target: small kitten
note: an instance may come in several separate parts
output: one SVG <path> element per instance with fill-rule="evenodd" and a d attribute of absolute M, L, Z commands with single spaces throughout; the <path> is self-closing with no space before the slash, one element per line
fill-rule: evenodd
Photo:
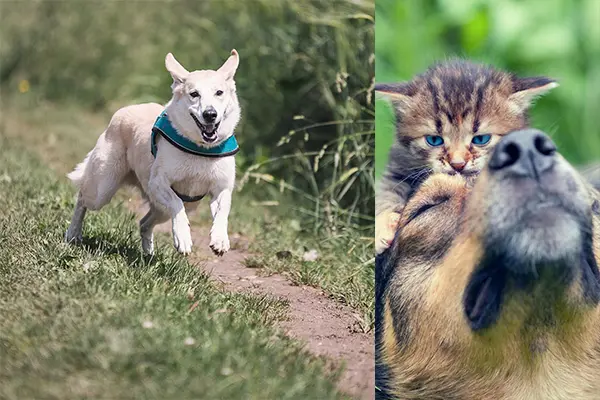
<path fill-rule="evenodd" d="M 376 192 L 376 253 L 380 253 L 388 247 L 393 238 L 398 217 L 412 189 L 431 173 L 475 175 L 481 170 L 490 151 L 502 136 L 514 130 L 528 126 L 528 110 L 534 99 L 558 85 L 555 80 L 545 77 L 520 78 L 492 67 L 473 63 L 465 60 L 451 60 L 433 66 L 407 83 L 376 84 L 375 89 L 391 101 L 396 111 L 396 135 L 387 166 Z"/>

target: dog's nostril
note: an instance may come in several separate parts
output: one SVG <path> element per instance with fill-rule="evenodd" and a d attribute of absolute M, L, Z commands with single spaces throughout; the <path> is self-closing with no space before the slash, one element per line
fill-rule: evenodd
<path fill-rule="evenodd" d="M 539 179 L 540 175 L 552 167 L 555 161 L 554 155 L 557 150 L 552 140 L 542 132 L 534 129 L 524 129 L 526 130 L 515 131 L 508 134 L 501 140 L 493 151 L 488 166 L 491 171 L 505 169 L 509 170 L 514 176 L 521 176 Z"/>
<path fill-rule="evenodd" d="M 517 145 L 513 143 L 509 143 L 503 148 L 502 155 L 500 165 L 498 165 L 498 168 L 504 168 L 509 167 L 518 161 L 521 156 L 521 151 Z"/>
<path fill-rule="evenodd" d="M 489 164 L 489 168 L 496 170 L 502 169 L 510 166 L 516 163 L 519 159 L 521 154 L 521 150 L 517 144 L 511 142 L 505 144 L 496 151 L 492 157 Z"/>
<path fill-rule="evenodd" d="M 550 156 L 556 152 L 556 147 L 553 142 L 546 137 L 544 136 L 537 136 L 534 140 L 534 145 L 538 152 L 546 156 Z"/>
<path fill-rule="evenodd" d="M 217 114 L 216 110 L 212 109 L 208 109 L 203 112 L 203 118 L 208 121 L 213 121 L 216 119 L 217 115 Z"/>
<path fill-rule="evenodd" d="M 507 155 L 507 160 L 508 162 L 506 166 L 510 165 L 516 162 L 520 157 L 521 152 L 519 148 L 516 144 L 513 143 L 509 143 L 504 150 Z"/>

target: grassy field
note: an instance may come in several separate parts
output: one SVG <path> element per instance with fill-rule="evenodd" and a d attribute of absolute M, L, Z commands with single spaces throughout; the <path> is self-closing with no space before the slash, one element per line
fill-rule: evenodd
<path fill-rule="evenodd" d="M 242 59 L 235 79 L 244 115 L 236 132 L 242 149 L 236 158 L 239 174 L 246 178 L 234 198 L 229 227 L 232 235 L 241 234 L 249 243 L 251 256 L 245 261 L 255 274 L 281 273 L 296 283 L 313 285 L 355 310 L 362 329 L 368 333 L 373 327 L 373 179 L 374 125 L 373 0 L 294 0 L 212 1 L 176 0 L 161 8 L 154 1 L 141 8 L 138 2 L 24 2 L 9 0 L 0 3 L 0 66 L 2 158 L 0 217 L 11 228 L 2 232 L 3 274 L 11 272 L 11 290 L 0 287 L 1 307 L 14 307 L 0 329 L 2 351 L 10 351 L 9 368 L 2 368 L 0 388 L 15 397 L 60 397 L 61 390 L 72 387 L 72 396 L 170 398 L 169 390 L 181 389 L 181 396 L 215 398 L 336 398 L 334 377 L 329 374 L 322 361 L 312 359 L 286 338 L 274 338 L 271 324 L 285 315 L 286 305 L 257 298 L 220 293 L 195 270 L 173 254 L 171 236 L 158 234 L 159 256 L 155 263 L 147 266 L 139 257 L 138 229 L 123 203 L 131 192 L 121 192 L 106 211 L 89 214 L 83 236 L 90 238 L 84 249 L 64 247 L 60 240 L 69 220 L 74 193 L 64 177 L 90 150 L 116 109 L 127 104 L 169 100 L 171 79 L 164 67 L 164 56 L 170 51 L 189 69 L 217 68 L 234 47 Z M 192 224 L 206 226 L 211 221 L 207 205 L 191 218 Z M 28 304 L 31 282 L 39 280 L 37 301 Z M 197 285 L 196 298 L 187 300 L 188 286 Z M 316 261 L 304 261 L 303 254 L 315 250 Z M 39 376 L 39 382 L 18 381 L 23 376 Z M 15 243 L 22 243 L 27 256 L 19 256 Z M 34 318 L 28 306 L 49 317 Z M 160 384 L 166 380 L 178 383 L 169 389 Z M 188 336 L 195 340 L 195 346 L 182 344 Z M 190 315 L 186 311 L 198 300 L 199 305 Z M 144 321 L 153 321 L 153 328 L 143 328 Z M 51 329 L 57 330 L 51 337 L 44 336 Z M 115 392 L 99 391 L 106 386 Z"/>
<path fill-rule="evenodd" d="M 372 227 L 359 228 L 340 224 L 337 230 L 315 232 L 302 220 L 303 214 L 294 198 L 281 193 L 278 197 L 265 197 L 265 186 L 270 184 L 260 180 L 256 184 L 253 180 L 244 185 L 242 192 L 235 192 L 230 220 L 230 232 L 240 234 L 249 238 L 251 255 L 246 264 L 259 269 L 259 273 L 268 274 L 274 272 L 282 273 L 294 282 L 320 287 L 333 298 L 352 307 L 359 313 L 362 329 L 367 332 L 372 329 L 374 306 L 374 275 L 372 249 L 373 244 Z M 94 145 L 97 138 L 110 118 L 110 112 L 90 113 L 76 106 L 60 105 L 37 101 L 33 96 L 24 95 L 4 100 L 1 106 L 5 115 L 11 116 L 2 120 L 6 134 L 28 147 L 60 174 L 68 173 Z M 191 216 L 192 223 L 208 226 L 211 220 L 208 207 L 199 207 L 199 211 Z M 315 249 L 319 257 L 313 262 L 303 261 L 304 252 Z M 281 259 L 277 257 L 277 252 L 291 252 L 291 257 Z M 163 240 L 170 245 L 171 238 L 167 237 Z"/>
<path fill-rule="evenodd" d="M 376 80 L 382 82 L 409 80 L 435 62 L 455 55 L 491 64 L 523 76 L 547 75 L 558 80 L 561 85 L 538 101 L 532 111 L 532 122 L 534 126 L 551 134 L 563 154 L 576 165 L 600 158 L 600 130 L 599 126 L 600 92 L 596 89 L 600 84 L 600 2 L 596 0 L 535 0 L 524 2 L 513 0 L 496 0 L 492 1 L 468 0 L 453 2 L 445 0 L 416 1 L 376 0 L 376 22 L 375 30 Z M 379 175 L 387 160 L 387 154 L 393 138 L 393 115 L 384 100 L 376 100 L 376 174 Z"/>
<path fill-rule="evenodd" d="M 44 346 L 69 349 L 82 355 L 88 351 L 83 342 L 74 340 L 78 330 L 96 332 L 104 323 L 108 326 L 90 340 L 91 358 L 118 357 L 121 364 L 134 355 L 143 358 L 147 349 L 162 348 L 161 357 L 146 362 L 149 369 L 160 364 L 164 375 L 176 374 L 181 383 L 193 378 L 194 371 L 223 365 L 218 356 L 228 360 L 237 354 L 219 356 L 218 352 L 231 353 L 227 343 L 214 343 L 213 356 L 186 375 L 184 365 L 199 356 L 182 343 L 189 336 L 199 343 L 212 334 L 226 340 L 237 337 L 251 340 L 237 342 L 241 364 L 250 370 L 264 359 L 253 354 L 262 338 L 272 338 L 264 345 L 283 353 L 296 351 L 303 361 L 282 361 L 285 372 L 273 371 L 273 392 L 266 398 L 283 398 L 277 392 L 297 379 L 312 382 L 312 372 L 317 371 L 324 376 L 312 392 L 298 383 L 298 392 L 291 391 L 287 396 L 317 395 L 321 398 L 336 398 L 333 376 L 323 375 L 324 363 L 299 353 L 298 346 L 283 338 L 274 338 L 269 324 L 285 316 L 285 305 L 260 298 L 220 293 L 199 273 L 174 254 L 170 236 L 158 235 L 158 261 L 147 266 L 140 257 L 136 220 L 118 204 L 126 199 L 127 191 L 116 198 L 110 208 L 88 215 L 84 235 L 92 239 L 83 250 L 66 246 L 61 241 L 72 211 L 74 190 L 63 177 L 93 145 L 111 114 L 86 112 L 76 107 L 40 102 L 25 95 L 20 98 L 3 99 L 0 124 L 2 156 L 2 225 L 11 225 L 11 229 L 5 229 L 1 241 L 6 263 L 1 274 L 21 272 L 10 277 L 14 289 L 0 288 L 5 295 L 0 302 L 11 307 L 12 317 L 4 321 L 3 351 L 11 353 L 10 363 L 21 363 L 24 368 L 31 368 L 31 354 L 15 351 L 17 339 L 30 342 L 30 351 L 46 351 Z M 305 230 L 294 212 L 286 211 L 286 205 L 265 207 L 254 194 L 264 183 L 250 183 L 235 195 L 229 231 L 249 237 L 252 255 L 245 263 L 263 274 L 281 272 L 293 281 L 319 287 L 334 298 L 353 307 L 358 313 L 363 331 L 371 331 L 373 322 L 373 269 L 370 263 L 372 238 L 357 230 L 344 230 L 324 237 Z M 16 317 L 29 314 L 23 307 L 34 307 L 54 318 L 58 304 L 76 304 L 78 315 L 67 313 L 59 335 L 48 338 L 39 320 L 21 321 Z M 127 354 L 105 354 L 109 332 L 133 338 L 141 331 L 145 339 Z M 19 377 L 36 375 L 36 371 L 13 370 L 6 390 L 64 390 L 64 386 L 48 383 L 57 377 L 49 376 L 46 384 L 29 387 Z M 154 387 L 148 376 L 135 373 L 131 379 L 114 385 L 115 396 L 129 384 L 139 381 L 140 391 L 131 396 L 156 390 L 156 398 L 170 395 Z M 254 393 L 247 383 L 235 382 L 221 390 L 215 385 L 215 398 L 229 398 Z M 94 381 L 94 368 L 106 368 L 111 371 L 112 359 L 93 366 L 81 384 L 92 393 L 105 383 Z M 32 288 L 25 290 L 36 279 L 48 282 L 34 305 L 27 304 Z M 229 339 L 218 333 L 223 326 L 206 327 L 221 321 L 239 328 Z M 206 224 L 211 220 L 208 209 L 200 208 L 191 223 Z M 237 377 L 270 377 L 269 372 L 259 368 L 254 376 L 242 369 L 235 371 Z M 154 321 L 161 336 L 153 339 L 150 330 L 142 328 L 143 321 Z M 315 248 L 320 256 L 313 263 L 302 260 L 303 252 Z M 193 313 L 202 313 L 202 320 L 193 319 L 187 311 L 197 300 L 200 304 Z M 38 230 L 34 234 L 15 222 L 19 217 Z M 77 364 L 64 366 L 73 371 L 82 368 L 77 357 L 66 354 Z M 217 372 L 206 379 L 234 380 Z M 289 250 L 292 258 L 278 259 L 276 253 Z M 197 297 L 189 300 L 186 292 L 195 285 Z M 20 242 L 28 254 L 22 256 L 14 249 Z M 62 363 L 62 354 L 43 362 Z M 306 366 L 306 370 L 286 366 L 286 362 Z M 199 382 L 188 390 L 191 395 L 203 385 Z M 28 242 L 39 243 L 39 248 L 31 251 Z M 13 297 L 18 295 L 22 302 L 17 307 Z M 35 364 L 50 366 L 33 357 Z M 31 392 L 20 392 L 6 392 L 16 396 Z M 173 340 L 171 345 L 162 344 L 163 340 Z M 41 215 L 35 222 L 30 215 Z M 151 312 L 154 303 L 159 313 Z M 39 332 L 29 338 L 31 330 Z M 179 361 L 182 353 L 189 357 Z M 55 280 L 41 273 L 50 273 Z M 28 326 L 38 321 L 41 325 Z"/>
<path fill-rule="evenodd" d="M 311 398 L 330 399 L 341 398 L 334 389 L 335 373 L 325 370 L 325 363 L 302 352 L 299 345 L 275 333 L 272 324 L 284 316 L 286 304 L 260 297 L 218 291 L 198 269 L 176 255 L 169 244 L 161 246 L 154 261 L 147 263 L 140 256 L 136 220 L 118 204 L 88 216 L 86 228 L 89 238 L 83 247 L 67 246 L 61 239 L 73 206 L 73 189 L 20 145 L 0 134 L 0 316 L 0 349 L 2 364 L 0 371 L 0 398 L 11 399 L 145 398 L 172 399 L 210 398 L 301 399 Z"/>
<path fill-rule="evenodd" d="M 164 56 L 170 51 L 189 69 L 217 68 L 235 47 L 241 56 L 235 80 L 243 114 L 237 133 L 241 148 L 236 158 L 239 176 L 245 178 L 240 192 L 235 194 L 230 222 L 231 231 L 250 237 L 251 250 L 255 255 L 247 264 L 262 267 L 262 273 L 282 272 L 295 282 L 319 286 L 332 296 L 356 309 L 367 332 L 372 326 L 373 301 L 374 109 L 372 86 L 374 75 L 374 0 L 255 0 L 250 2 L 177 0 L 164 7 L 118 2 L 23 2 L 8 0 L 0 3 L 0 80 L 6 131 L 41 156 L 44 161 L 61 174 L 68 172 L 89 151 L 115 111 L 123 105 L 153 101 L 164 103 L 169 99 L 171 78 L 164 66 Z M 193 221 L 204 225 L 210 219 L 206 207 L 201 207 Z M 319 256 L 315 262 L 303 262 L 304 252 L 316 250 Z M 293 257 L 280 260 L 275 254 L 289 251 Z M 111 20 L 112 29 L 106 30 L 106 20 Z M 160 25 L 160 30 L 147 28 Z"/>

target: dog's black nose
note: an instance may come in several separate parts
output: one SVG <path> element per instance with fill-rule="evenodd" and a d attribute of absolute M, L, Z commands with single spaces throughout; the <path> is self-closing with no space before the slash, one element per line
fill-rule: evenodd
<path fill-rule="evenodd" d="M 524 176 L 538 179 L 540 174 L 551 168 L 555 161 L 556 146 L 546 134 L 536 129 L 524 129 L 526 130 L 515 131 L 507 135 L 501 140 L 493 151 L 491 158 L 488 165 L 491 171 L 503 170 L 520 176 Z"/>
<path fill-rule="evenodd" d="M 202 114 L 203 117 L 206 122 L 211 123 L 215 121 L 217 117 L 217 111 L 212 107 L 208 107 Z"/>

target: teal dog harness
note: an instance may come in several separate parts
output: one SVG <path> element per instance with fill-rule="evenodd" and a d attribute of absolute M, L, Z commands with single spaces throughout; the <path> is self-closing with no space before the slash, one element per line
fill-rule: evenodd
<path fill-rule="evenodd" d="M 184 152 L 200 156 L 211 157 L 224 157 L 234 155 L 240 150 L 234 134 L 220 144 L 214 147 L 206 148 L 199 145 L 182 135 L 178 133 L 169 120 L 164 110 L 156 121 L 152 129 L 151 147 L 151 151 L 154 157 L 156 157 L 157 149 L 157 135 L 161 135 L 171 144 L 175 147 Z"/>
<path fill-rule="evenodd" d="M 164 110 L 157 119 L 152 129 L 151 142 L 151 153 L 155 158 L 157 153 L 157 139 L 159 135 L 166 139 L 171 145 L 184 152 L 195 155 L 214 158 L 231 156 L 235 154 L 240 150 L 234 134 L 218 145 L 213 147 L 207 148 L 200 146 L 184 136 L 178 133 L 169 120 Z M 195 202 L 201 200 L 205 195 L 192 197 L 178 193 L 172 188 L 171 188 L 180 199 L 185 202 Z"/>

